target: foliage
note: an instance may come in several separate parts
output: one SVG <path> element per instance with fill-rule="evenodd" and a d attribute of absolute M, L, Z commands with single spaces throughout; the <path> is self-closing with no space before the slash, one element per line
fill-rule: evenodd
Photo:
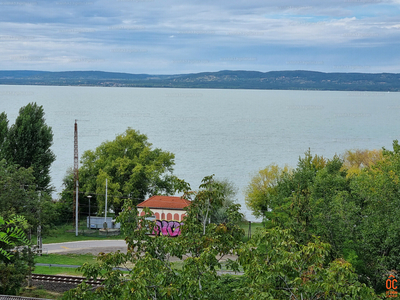
<path fill-rule="evenodd" d="M 400 160 L 400 147 L 395 140 L 393 146 L 393 151 L 386 150 L 380 151 L 348 151 L 343 158 L 336 156 L 329 160 L 316 155 L 312 156 L 310 152 L 306 152 L 304 158 L 300 158 L 297 168 L 290 173 L 284 173 L 273 187 L 260 188 L 260 194 L 265 193 L 259 200 L 259 207 L 269 208 L 264 213 L 264 222 L 267 228 L 279 227 L 291 230 L 297 244 L 305 245 L 313 241 L 313 236 L 319 236 L 322 242 L 330 244 L 329 259 L 333 261 L 343 258 L 353 265 L 362 282 L 374 288 L 376 292 L 383 292 L 388 273 L 396 273 L 400 268 L 399 248 L 400 242 L 400 217 L 400 196 L 399 192 Z"/>
<path fill-rule="evenodd" d="M 299 242 L 303 243 L 308 241 L 311 235 L 310 229 L 312 228 L 312 212 L 311 201 L 312 185 L 318 172 L 326 166 L 326 158 L 316 155 L 312 156 L 309 150 L 305 154 L 305 158 L 300 158 L 296 169 L 289 173 L 284 173 L 279 180 L 273 190 L 269 192 L 269 198 L 266 205 L 269 209 L 264 212 L 266 227 L 274 227 L 278 225 L 284 228 L 291 228 L 297 231 L 295 235 Z"/>
<path fill-rule="evenodd" d="M 217 180 L 216 178 L 215 182 L 219 185 L 223 198 L 221 207 L 211 210 L 210 217 L 210 221 L 213 223 L 217 223 L 217 224 L 226 222 L 227 218 L 228 218 L 227 211 L 228 207 L 236 203 L 237 199 L 236 200 L 236 195 L 238 190 L 235 186 L 233 182 L 232 182 L 227 179 L 221 180 Z"/>
<path fill-rule="evenodd" d="M 342 170 L 347 170 L 347 176 L 360 175 L 362 168 L 370 168 L 383 158 L 382 150 L 364 150 L 357 149 L 353 150 L 348 150 L 344 153 L 343 158 L 343 163 Z"/>
<path fill-rule="evenodd" d="M 400 270 L 400 256 L 398 255 L 400 251 L 400 199 L 399 186 L 400 182 L 399 178 L 400 174 L 400 146 L 396 139 L 393 143 L 393 151 L 383 149 L 383 158 L 370 168 L 363 169 L 359 176 L 354 179 L 351 186 L 359 206 L 361 209 L 357 226 L 357 246 L 355 250 L 360 261 L 358 265 L 358 272 L 362 275 L 362 279 L 373 286 L 378 291 L 384 291 L 386 276 L 389 272 Z"/>
<path fill-rule="evenodd" d="M 199 187 L 201 189 L 197 192 L 186 192 L 183 197 L 189 200 L 192 200 L 191 204 L 191 208 L 190 212 L 196 211 L 196 217 L 202 225 L 203 229 L 203 235 L 205 235 L 206 224 L 211 222 L 211 216 L 212 212 L 216 212 L 218 209 L 222 208 L 224 201 L 223 187 L 220 183 L 215 181 L 212 174 L 212 176 L 207 176 L 203 178 L 202 183 Z M 190 199 L 194 196 L 194 200 Z"/>
<path fill-rule="evenodd" d="M 33 267 L 33 257 L 29 249 L 29 243 L 25 235 L 24 230 L 27 226 L 26 220 L 21 216 L 15 216 L 6 221 L 0 216 L 0 294 L 16 294 L 19 290 L 27 275 L 30 267 Z M 21 251 L 13 251 L 16 246 L 28 246 Z"/>
<path fill-rule="evenodd" d="M 36 188 L 33 169 L 31 167 L 27 169 L 12 164 L 8 164 L 4 159 L 0 161 L 0 216 L 4 216 L 21 215 L 25 217 L 30 225 L 34 228 L 41 223 L 46 229 L 53 222 L 56 217 L 56 213 L 53 210 L 54 206 L 48 194 L 37 192 Z"/>
<path fill-rule="evenodd" d="M 329 260 L 328 256 L 330 245 L 322 242 L 316 237 L 305 245 L 298 244 L 293 237 L 290 230 L 284 230 L 276 228 L 266 231 L 258 232 L 251 241 L 239 250 L 239 260 L 245 271 L 246 283 L 235 291 L 237 298 L 246 299 L 352 299 L 378 299 L 373 290 L 360 283 L 350 264 L 343 259 Z"/>
<path fill-rule="evenodd" d="M 151 149 L 152 144 L 147 141 L 147 136 L 129 128 L 125 132 L 126 133 L 117 136 L 114 141 L 103 142 L 95 151 L 88 150 L 84 152 L 81 163 L 83 163 L 79 171 L 80 176 L 81 188 L 86 194 L 95 194 L 94 200 L 97 200 L 99 209 L 104 211 L 105 203 L 105 183 L 108 178 L 108 205 L 113 208 L 117 216 L 120 212 L 126 198 L 134 199 L 135 204 L 145 200 L 147 194 L 153 195 L 162 193 L 169 194 L 174 192 L 176 179 L 172 174 L 174 162 L 174 155 L 169 152 L 163 151 L 159 148 Z"/>
<path fill-rule="evenodd" d="M 56 204 L 56 211 L 58 214 L 57 225 L 64 224 L 68 223 L 73 221 L 74 211 L 74 203 L 76 202 L 74 177 L 74 172 L 72 168 L 69 168 L 63 180 L 63 185 L 64 187 L 60 195 L 60 199 Z M 80 217 L 86 218 L 89 214 L 89 198 L 84 193 L 80 192 L 78 196 L 78 213 Z M 98 211 L 98 207 L 96 199 L 96 195 L 90 195 L 93 197 L 90 202 L 91 206 L 91 216 Z"/>
<path fill-rule="evenodd" d="M 6 250 L 11 249 L 17 245 L 22 244 L 27 244 L 30 242 L 26 238 L 23 228 L 18 227 L 17 224 L 21 224 L 26 225 L 26 220 L 21 216 L 15 216 L 8 221 L 4 221 L 3 217 L 0 216 L 0 254 L 4 260 L 5 259 L 10 260 L 13 255 Z"/>
<path fill-rule="evenodd" d="M 6 151 L 5 153 L 7 146 L 8 126 L 8 121 L 7 116 L 5 112 L 1 112 L 3 113 L 0 113 L 0 160 L 6 158 Z"/>
<path fill-rule="evenodd" d="M 288 165 L 281 169 L 278 165 L 272 164 L 261 170 L 260 170 L 251 180 L 245 191 L 245 201 L 248 208 L 252 211 L 254 216 L 259 217 L 263 215 L 267 211 L 271 208 L 270 197 L 276 193 L 275 187 L 276 187 L 280 179 L 286 174 L 290 174 L 291 171 Z"/>
<path fill-rule="evenodd" d="M 33 171 L 34 182 L 36 186 L 35 189 L 49 193 L 52 191 L 50 174 L 50 167 L 56 158 L 50 148 L 53 141 L 53 136 L 52 129 L 45 122 L 43 106 L 39 106 L 35 103 L 31 103 L 26 106 L 21 108 L 14 124 L 8 130 L 6 146 L 5 150 L 6 154 L 5 157 L 9 163 L 13 163 L 25 168 L 32 167 Z"/>

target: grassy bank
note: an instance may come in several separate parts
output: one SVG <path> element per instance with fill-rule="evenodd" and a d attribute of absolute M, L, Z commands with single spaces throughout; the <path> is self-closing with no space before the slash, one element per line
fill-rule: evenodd
<path fill-rule="evenodd" d="M 78 255 L 80 254 L 50 254 L 48 255 L 36 256 L 35 259 L 35 263 L 54 264 L 75 265 L 81 265 L 86 262 L 89 263 L 94 263 L 97 257 L 90 254 Z"/>
<path fill-rule="evenodd" d="M 99 230 L 86 228 L 85 224 L 81 223 L 78 229 L 78 236 L 76 236 L 76 232 L 73 225 L 63 225 L 55 227 L 50 229 L 48 233 L 42 236 L 42 240 L 43 244 L 50 243 L 57 243 L 77 241 L 93 240 L 108 239 L 123 239 L 126 237 L 122 235 L 112 236 L 105 236 L 99 235 Z M 36 241 L 36 236 L 33 236 L 32 239 Z"/>
<path fill-rule="evenodd" d="M 40 288 L 32 289 L 27 289 L 23 288 L 20 293 L 19 296 L 26 297 L 38 298 L 51 299 L 62 299 L 62 293 L 58 293 L 45 290 Z"/>
<path fill-rule="evenodd" d="M 251 226 L 249 226 L 249 222 L 247 221 L 245 222 L 240 222 L 240 224 L 239 224 L 242 229 L 244 229 L 245 233 L 245 237 L 244 240 L 247 241 L 251 235 L 255 234 L 255 233 L 258 228 L 262 229 L 263 228 L 263 224 L 261 223 L 251 222 Z"/>
<path fill-rule="evenodd" d="M 35 263 L 39 263 L 55 265 L 78 265 L 80 266 L 85 263 L 89 263 L 90 264 L 95 262 L 96 256 L 89 254 L 80 255 L 76 254 L 48 254 L 50 255 L 35 256 Z M 58 274 L 69 275 L 80 276 L 83 274 L 74 268 L 63 267 L 55 266 L 37 266 L 36 264 L 35 268 L 34 273 L 41 274 L 54 275 Z"/>

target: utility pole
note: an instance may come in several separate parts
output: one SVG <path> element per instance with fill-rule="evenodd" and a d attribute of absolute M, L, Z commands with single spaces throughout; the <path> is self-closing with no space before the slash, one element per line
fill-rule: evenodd
<path fill-rule="evenodd" d="M 78 145 L 78 137 L 77 120 L 75 120 L 74 131 L 74 178 L 75 188 L 74 195 L 76 199 L 76 201 L 74 204 L 75 208 L 74 213 L 75 211 L 75 218 L 76 236 L 78 236 L 78 206 L 79 186 L 79 176 L 78 172 L 79 166 Z"/>
<path fill-rule="evenodd" d="M 87 196 L 87 197 L 89 200 L 89 231 L 91 228 L 91 208 L 90 201 L 92 196 L 90 195 Z"/>
<path fill-rule="evenodd" d="M 77 119 L 75 119 L 74 130 L 74 183 L 75 187 L 74 192 L 74 197 L 76 200 L 74 203 L 74 213 L 76 232 L 76 236 L 78 236 L 78 218 L 79 220 L 78 211 L 78 207 L 79 187 L 79 173 L 78 175 L 79 169 L 79 165 L 78 144 L 78 132 Z M 81 121 L 90 121 L 88 120 L 78 120 Z"/>
<path fill-rule="evenodd" d="M 106 179 L 106 186 L 105 201 L 105 224 L 107 221 L 107 177 Z"/>
<path fill-rule="evenodd" d="M 37 228 L 37 239 L 38 253 L 37 251 L 38 256 L 41 256 L 42 254 L 42 244 L 41 227 L 41 207 L 40 203 L 41 197 L 41 191 L 39 191 L 39 224 Z"/>

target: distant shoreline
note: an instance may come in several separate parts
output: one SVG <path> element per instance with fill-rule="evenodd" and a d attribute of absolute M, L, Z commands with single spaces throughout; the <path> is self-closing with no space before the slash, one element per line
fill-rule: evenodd
<path fill-rule="evenodd" d="M 396 92 L 400 92 L 400 74 L 390 73 L 328 73 L 309 71 L 275 71 L 267 72 L 245 71 L 231 71 L 205 72 L 193 74 L 164 75 L 133 74 L 96 71 L 78 71 L 58 72 L 36 71 L 0 71 L 0 85 L 27 85 L 50 86 L 69 86 L 102 87 L 168 88 L 209 89 L 239 89 L 262 90 L 296 90 L 321 91 Z"/>

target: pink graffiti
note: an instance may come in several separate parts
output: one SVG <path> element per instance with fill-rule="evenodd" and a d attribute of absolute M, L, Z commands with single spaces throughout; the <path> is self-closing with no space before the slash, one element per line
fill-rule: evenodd
<path fill-rule="evenodd" d="M 159 235 L 163 235 L 173 237 L 175 237 L 181 234 L 180 227 L 181 224 L 184 224 L 176 221 L 174 221 L 156 220 L 156 225 L 152 234 Z"/>

